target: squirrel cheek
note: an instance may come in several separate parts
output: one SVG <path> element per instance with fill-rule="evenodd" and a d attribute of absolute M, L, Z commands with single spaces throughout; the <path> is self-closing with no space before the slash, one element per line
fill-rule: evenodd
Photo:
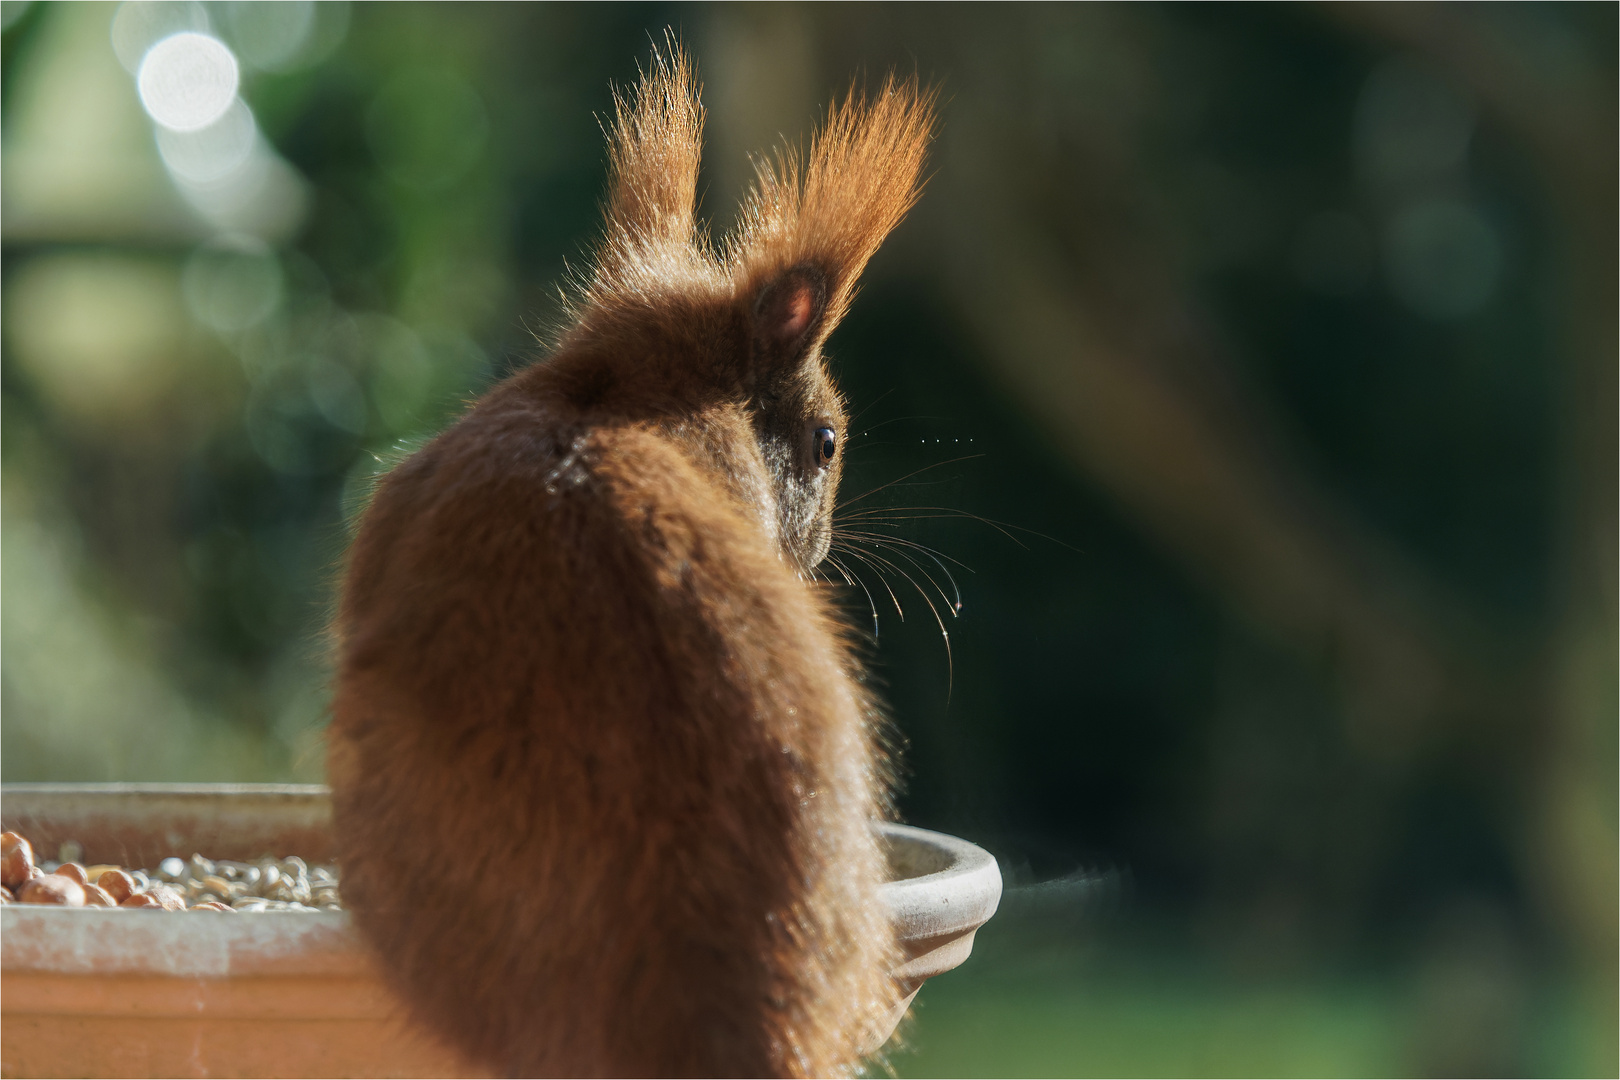
<path fill-rule="evenodd" d="M 762 529 L 768 541 L 774 546 L 781 547 L 782 530 L 778 500 L 768 484 L 762 484 L 756 498 L 752 501 L 759 518 Z"/>

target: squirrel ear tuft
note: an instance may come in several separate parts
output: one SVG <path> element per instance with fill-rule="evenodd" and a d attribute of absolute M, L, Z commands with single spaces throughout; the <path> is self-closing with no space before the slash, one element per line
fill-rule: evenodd
<path fill-rule="evenodd" d="M 602 293 L 637 287 L 624 282 L 641 270 L 650 277 L 669 276 L 683 266 L 700 262 L 695 207 L 703 117 L 692 61 L 672 33 L 667 35 L 664 49 L 654 49 L 651 64 L 630 94 L 615 91 L 608 149 L 612 177 L 605 208 L 605 235 L 597 250 L 595 278 Z"/>
<path fill-rule="evenodd" d="M 798 362 L 816 336 L 827 310 L 828 292 L 826 276 L 812 266 L 798 266 L 785 271 L 760 289 L 754 307 L 753 334 L 756 357 L 773 365 Z"/>

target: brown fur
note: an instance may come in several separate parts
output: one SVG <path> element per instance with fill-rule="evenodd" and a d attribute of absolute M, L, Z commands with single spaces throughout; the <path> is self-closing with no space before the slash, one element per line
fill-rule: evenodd
<path fill-rule="evenodd" d="M 790 153 L 764 164 L 738 232 L 713 253 L 692 216 L 702 117 L 689 64 L 679 53 L 656 64 L 615 117 L 605 240 L 553 356 L 494 387 L 461 420 L 381 480 L 351 552 L 337 624 L 339 661 L 329 761 L 346 902 L 415 1016 L 483 1065 L 510 1075 L 827 1075 L 849 1070 L 894 1001 L 894 942 L 877 894 L 885 863 L 871 826 L 887 799 L 867 701 L 837 616 L 809 573 L 826 554 L 846 416 L 823 366 L 819 347 L 846 308 L 865 262 L 914 201 L 933 103 L 912 84 L 887 84 L 871 103 L 851 97 L 831 112 L 805 163 Z M 823 426 L 838 433 L 838 454 L 823 463 L 812 433 Z"/>

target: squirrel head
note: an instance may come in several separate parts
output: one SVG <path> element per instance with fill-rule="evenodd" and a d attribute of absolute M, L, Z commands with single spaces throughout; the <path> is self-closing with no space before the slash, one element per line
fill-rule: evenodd
<path fill-rule="evenodd" d="M 574 404 L 589 415 L 656 423 L 680 438 L 751 503 L 796 569 L 806 573 L 826 556 L 847 434 L 845 405 L 823 362 L 822 345 L 846 311 L 865 263 L 919 197 L 921 166 L 933 126 L 934 93 L 891 77 L 869 101 L 852 92 L 831 108 L 806 157 L 790 146 L 755 161 L 756 177 L 735 230 L 716 246 L 694 216 L 703 116 L 690 59 L 673 43 L 666 54 L 657 52 L 632 96 L 617 96 L 608 136 L 612 178 L 605 208 L 605 234 L 572 302 L 552 366 Z M 767 491 L 746 479 L 763 465 Z"/>

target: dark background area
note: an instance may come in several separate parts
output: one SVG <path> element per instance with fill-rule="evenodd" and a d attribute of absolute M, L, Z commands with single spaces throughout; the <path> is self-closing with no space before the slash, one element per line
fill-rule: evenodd
<path fill-rule="evenodd" d="M 605 172 L 599 119 L 671 26 L 696 54 L 709 112 L 701 207 L 722 234 L 749 176 L 747 154 L 803 138 L 849 82 L 914 71 L 942 89 L 941 127 L 924 200 L 879 255 L 828 353 L 854 407 L 844 521 L 864 588 L 843 588 L 852 621 L 878 630 L 869 655 L 903 745 L 903 818 L 980 842 L 999 857 L 1010 890 L 968 966 L 928 986 L 896 1068 L 903 1074 L 1614 1074 L 1616 1061 L 1616 7 L 1612 5 L 315 5 L 296 3 L 5 4 L 3 83 L 4 779 L 13 780 L 311 780 L 320 778 L 325 699 L 324 622 L 351 515 L 369 479 L 503 374 L 539 358 L 564 277 L 589 257 Z M 240 106 L 212 128 L 177 138 L 144 113 L 135 75 L 146 48 L 180 29 L 217 35 L 241 62 Z"/>

